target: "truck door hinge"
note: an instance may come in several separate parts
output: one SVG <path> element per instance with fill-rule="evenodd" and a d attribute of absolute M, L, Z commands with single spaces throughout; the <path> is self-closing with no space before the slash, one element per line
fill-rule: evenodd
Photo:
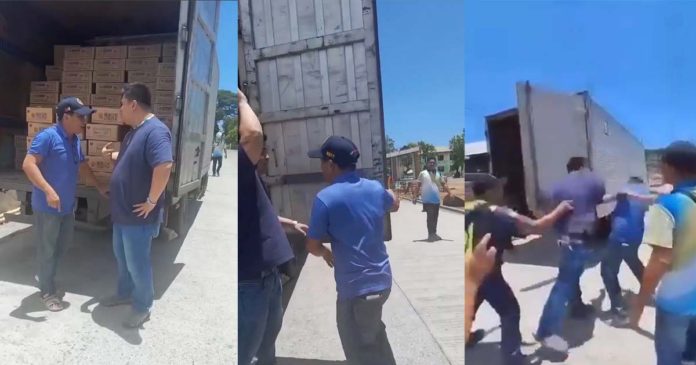
<path fill-rule="evenodd" d="M 176 94 L 175 103 L 175 107 L 177 114 L 181 115 L 182 105 L 182 98 L 180 94 Z"/>
<path fill-rule="evenodd" d="M 184 46 L 188 43 L 189 39 L 189 30 L 187 24 L 183 24 L 181 28 L 180 37 L 181 42 Z"/>

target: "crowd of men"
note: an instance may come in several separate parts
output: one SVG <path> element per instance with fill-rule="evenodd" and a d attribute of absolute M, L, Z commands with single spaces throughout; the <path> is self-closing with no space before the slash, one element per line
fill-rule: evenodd
<path fill-rule="evenodd" d="M 499 180 L 491 176 L 474 182 L 473 189 L 477 200 L 472 210 L 466 215 L 467 239 L 467 268 L 466 329 L 467 347 L 475 346 L 486 334 L 481 330 L 470 332 L 477 308 L 484 301 L 488 302 L 501 318 L 501 354 L 506 364 L 528 364 L 533 358 L 521 352 L 520 309 L 513 290 L 502 275 L 503 252 L 514 249 L 513 237 L 522 237 L 531 232 L 555 231 L 561 253 L 557 277 L 545 305 L 534 336 L 543 348 L 567 355 L 569 345 L 559 334 L 567 313 L 574 317 L 585 318 L 595 309 L 583 303 L 580 279 L 587 263 L 593 257 L 601 256 L 601 275 L 610 301 L 611 325 L 619 327 L 637 328 L 645 307 L 654 300 L 656 308 L 654 344 L 658 365 L 696 364 L 696 272 L 696 145 L 681 140 L 665 148 L 661 162 L 662 175 L 667 188 L 650 191 L 640 177 L 631 177 L 619 194 L 607 195 L 603 180 L 589 168 L 586 158 L 574 157 L 568 161 L 566 176 L 555 184 L 547 199 L 556 207 L 547 215 L 535 221 L 503 206 L 503 187 Z M 622 261 L 627 264 L 640 283 L 640 291 L 629 304 L 624 302 L 618 275 Z M 599 205 L 611 201 L 617 202 L 611 217 L 611 231 L 606 239 L 602 236 L 597 209 Z M 638 258 L 640 244 L 650 245 L 652 252 L 646 265 Z"/>

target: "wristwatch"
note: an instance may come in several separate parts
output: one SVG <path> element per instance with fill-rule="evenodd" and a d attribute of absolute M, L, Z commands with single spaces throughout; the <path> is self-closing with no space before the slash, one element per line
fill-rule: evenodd
<path fill-rule="evenodd" d="M 158 203 L 152 201 L 148 195 L 147 199 L 147 203 L 154 206 L 155 205 Z"/>

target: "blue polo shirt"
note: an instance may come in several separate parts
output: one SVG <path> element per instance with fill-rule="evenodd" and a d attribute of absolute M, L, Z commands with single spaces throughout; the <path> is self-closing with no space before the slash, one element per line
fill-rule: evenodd
<path fill-rule="evenodd" d="M 41 156 L 41 162 L 39 168 L 44 178 L 58 194 L 61 202 L 61 212 L 48 206 L 45 193 L 34 185 L 32 192 L 32 206 L 33 210 L 45 213 L 63 215 L 72 214 L 75 207 L 76 194 L 79 170 L 79 166 L 85 159 L 79 139 L 75 134 L 70 139 L 62 125 L 59 123 L 38 133 L 33 139 L 27 154 Z"/>
<path fill-rule="evenodd" d="M 605 186 L 604 182 L 598 175 L 587 169 L 572 172 L 567 175 L 553 187 L 552 197 L 555 204 L 559 203 L 566 200 L 572 201 L 573 211 L 569 214 L 558 220 L 555 226 L 558 233 L 563 235 L 568 234 L 579 234 L 586 233 L 591 234 L 595 232 L 595 226 L 598 219 L 596 209 L 598 205 L 602 203 L 605 193 Z"/>
<path fill-rule="evenodd" d="M 135 204 L 146 202 L 151 188 L 153 169 L 159 165 L 173 161 L 171 134 L 167 126 L 154 116 L 128 133 L 121 144 L 120 150 L 110 182 L 110 196 L 111 216 L 113 223 L 124 225 L 146 225 L 160 223 L 164 198 L 164 193 L 159 199 L 156 206 L 146 218 L 139 217 L 133 212 Z"/>
<path fill-rule="evenodd" d="M 320 240 L 330 238 L 335 263 L 334 272 L 339 300 L 345 300 L 391 288 L 392 278 L 390 263 L 383 237 L 384 218 L 393 204 L 393 199 L 379 182 L 361 178 L 354 171 L 339 176 L 331 185 L 320 191 L 314 201 L 309 227 L 308 238 Z"/>
<path fill-rule="evenodd" d="M 649 208 L 649 204 L 624 196 L 618 196 L 616 206 L 612 215 L 612 230 L 610 235 L 610 239 L 613 243 L 639 245 L 642 241 L 644 230 L 644 220 L 645 214 Z M 620 192 L 642 195 L 650 195 L 649 189 L 643 184 L 629 183 Z"/>

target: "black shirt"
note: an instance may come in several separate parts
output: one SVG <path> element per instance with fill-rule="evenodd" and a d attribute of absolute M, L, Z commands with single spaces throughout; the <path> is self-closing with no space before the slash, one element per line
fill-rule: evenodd
<path fill-rule="evenodd" d="M 243 148 L 239 148 L 239 188 L 238 221 L 239 227 L 238 250 L 238 270 L 239 280 L 250 280 L 259 279 L 263 271 L 269 270 L 291 260 L 294 256 L 286 235 L 279 221 L 277 213 L 273 207 L 253 164 L 246 154 Z"/>

